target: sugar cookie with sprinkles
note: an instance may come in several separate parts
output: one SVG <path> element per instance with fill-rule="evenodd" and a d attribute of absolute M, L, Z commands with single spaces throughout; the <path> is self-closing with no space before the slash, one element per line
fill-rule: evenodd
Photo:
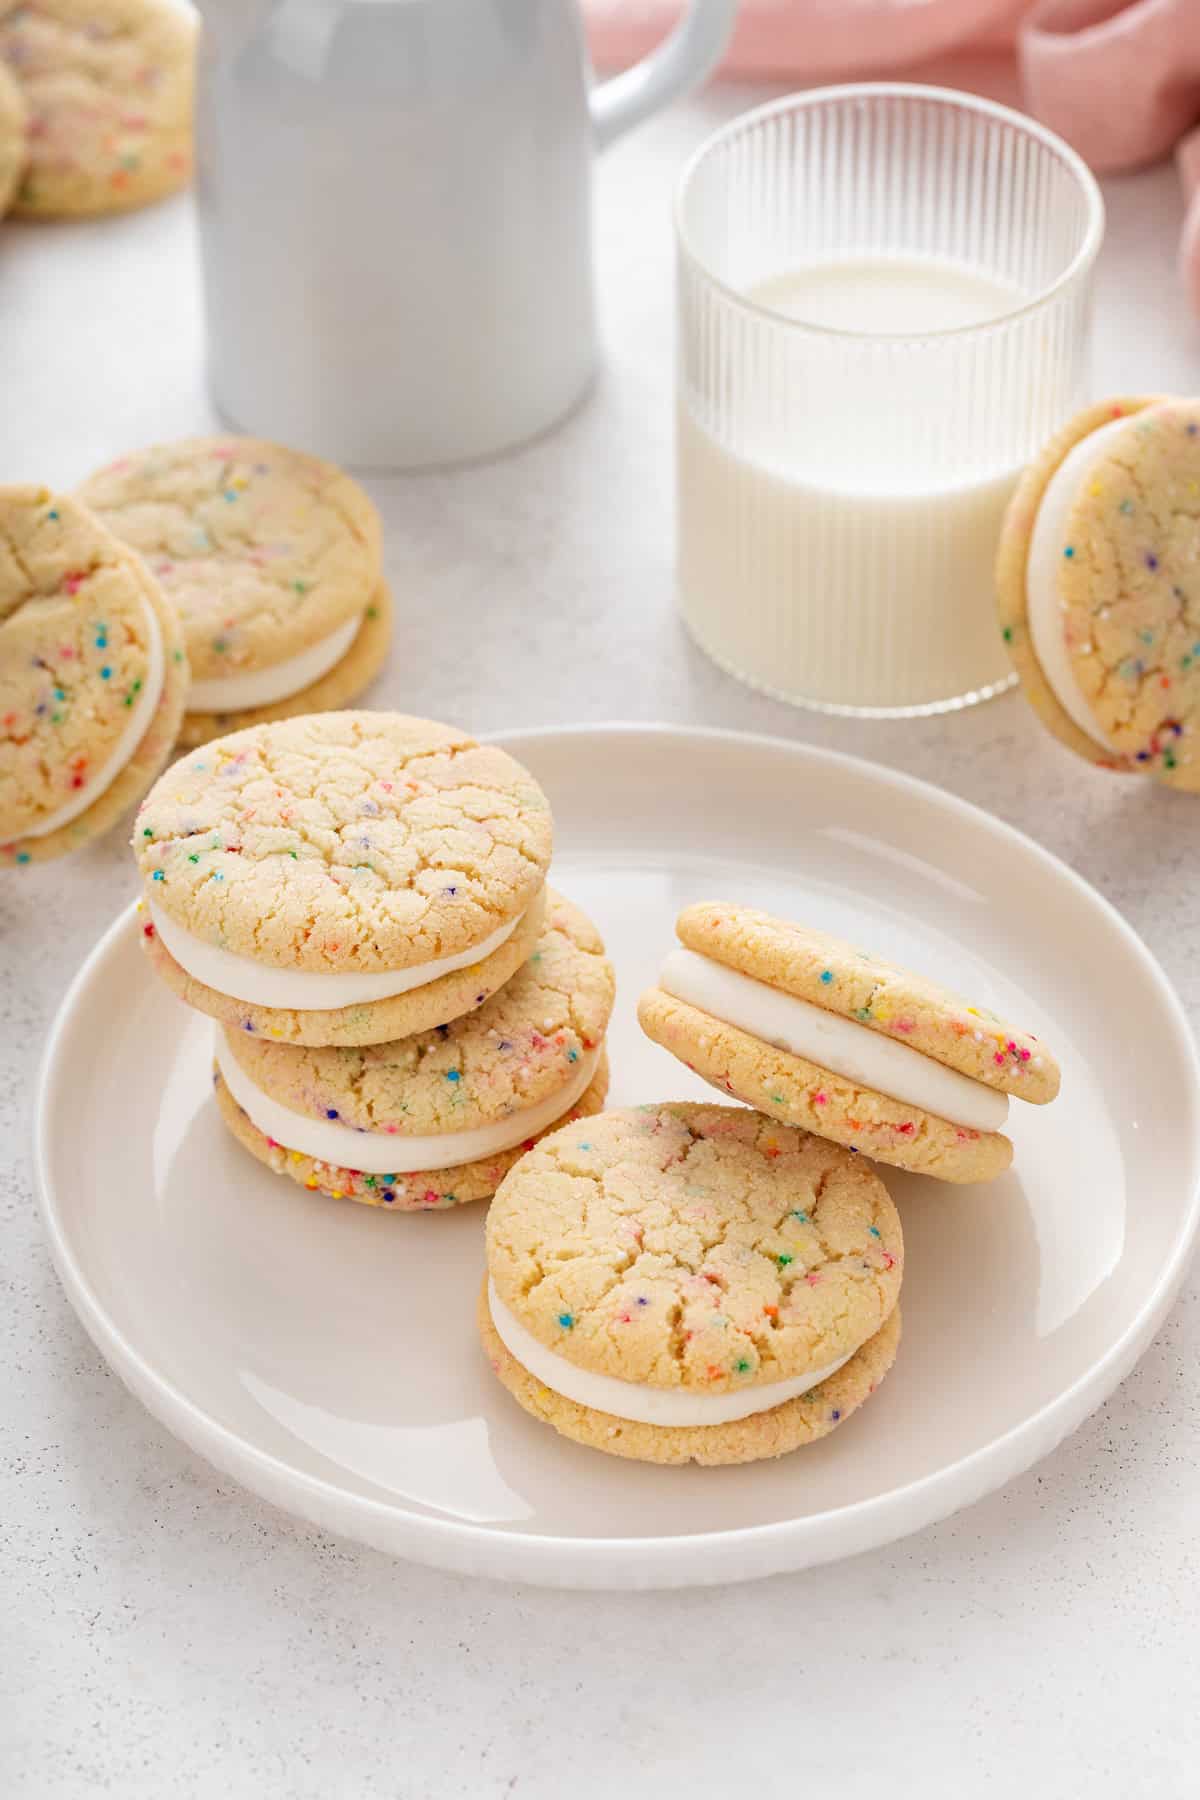
<path fill-rule="evenodd" d="M 15 212 L 32 216 L 59 217 L 129 211 L 185 187 L 192 172 L 192 94 L 196 35 L 194 14 L 168 0 L 0 0 L 0 57 L 21 87 L 29 112 L 28 159 L 15 199 Z"/>
<path fill-rule="evenodd" d="M 956 1183 L 986 1181 L 1005 1171 L 1013 1146 L 1002 1133 L 1010 1095 L 1041 1105 L 1056 1098 L 1061 1074 L 1053 1055 L 1035 1037 L 922 976 L 908 972 L 836 938 L 747 907 L 706 902 L 685 909 L 676 923 L 679 946 L 668 954 L 657 985 L 641 997 L 637 1016 L 646 1034 L 715 1086 L 770 1116 L 904 1169 Z"/>
<path fill-rule="evenodd" d="M 872 1393 L 894 1361 L 899 1340 L 903 1242 L 899 1216 L 881 1180 L 866 1162 L 827 1142 L 739 1107 L 678 1103 L 607 1112 L 553 1132 L 523 1158 L 501 1184 L 487 1218 L 487 1274 L 477 1314 L 484 1349 L 499 1380 L 525 1410 L 579 1444 L 628 1458 L 663 1464 L 731 1464 L 778 1456 L 820 1439 L 841 1425 Z"/>
<path fill-rule="evenodd" d="M 86 480 L 79 494 L 120 539 L 140 553 L 180 614 L 194 680 L 182 737 L 189 747 L 244 726 L 345 706 L 359 695 L 381 666 L 390 638 L 391 601 L 381 576 L 381 530 L 375 507 L 360 486 L 328 461 L 253 438 L 226 436 L 177 441 L 123 457 Z"/>
<path fill-rule="evenodd" d="M 143 883 L 142 939 L 169 984 L 195 1005 L 263 1035 L 309 1046 L 388 1041 L 402 1018 L 407 1031 L 430 1028 L 480 1004 L 500 983 L 492 958 L 521 933 L 527 916 L 540 902 L 553 839 L 549 808 L 537 783 L 512 757 L 451 726 L 392 713 L 336 712 L 256 726 L 194 750 L 172 767 L 149 794 L 134 826 L 133 847 Z"/>
<path fill-rule="evenodd" d="M 221 1115 L 240 1142 L 268 1166 L 310 1189 L 395 1210 L 431 1210 L 487 1198 L 523 1153 L 546 1131 L 601 1110 L 609 1081 L 603 1042 L 613 1004 L 614 980 L 599 934 L 586 915 L 559 895 L 550 894 L 546 926 L 532 955 L 516 975 L 481 1008 L 427 1033 L 363 1048 L 297 1048 L 226 1026 L 218 1037 L 216 1081 Z"/>
<path fill-rule="evenodd" d="M 20 89 L 5 63 L 0 60 L 0 215 L 8 210 L 26 165 L 28 150 L 27 130 L 28 110 Z"/>
<path fill-rule="evenodd" d="M 1028 700 L 1054 735 L 1081 756 L 1108 770 L 1146 774 L 1167 785 L 1195 793 L 1200 787 L 1200 399 L 1120 398 L 1091 407 L 1069 423 L 1021 479 L 1006 516 L 997 565 L 997 593 L 1001 628 Z"/>
<path fill-rule="evenodd" d="M 0 866 L 22 866 L 61 856 L 105 830 L 144 796 L 166 761 L 182 716 L 188 676 L 178 622 L 146 569 L 77 502 L 33 486 L 0 488 Z"/>

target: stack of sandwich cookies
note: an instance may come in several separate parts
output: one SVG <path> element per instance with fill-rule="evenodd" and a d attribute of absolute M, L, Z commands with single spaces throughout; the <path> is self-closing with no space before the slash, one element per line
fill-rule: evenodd
<path fill-rule="evenodd" d="M 599 1112 L 609 1085 L 604 1043 L 615 985 L 599 934 L 581 911 L 552 892 L 547 895 L 546 924 L 532 956 L 512 979 L 482 1007 L 432 1031 L 372 1047 L 307 1049 L 268 1040 L 244 1030 L 224 1028 L 217 1045 L 217 1099 L 227 1126 L 259 1160 L 312 1190 L 401 1210 L 431 1210 L 486 1198 L 535 1139 L 566 1121 Z"/>
<path fill-rule="evenodd" d="M 85 481 L 80 495 L 121 540 L 139 552 L 180 614 L 194 679 L 181 738 L 188 746 L 254 724 L 345 706 L 370 683 L 384 659 L 390 635 L 391 600 L 381 574 L 381 532 L 375 508 L 359 486 L 330 463 L 257 439 L 227 437 L 186 440 L 126 456 Z"/>
<path fill-rule="evenodd" d="M 871 1393 L 893 1362 L 899 1339 L 903 1246 L 899 1218 L 884 1187 L 869 1165 L 834 1145 L 738 1107 L 674 1104 L 610 1112 L 558 1130 L 520 1160 L 497 1192 L 487 1219 L 487 1275 L 478 1311 L 483 1344 L 498 1378 L 524 1409 L 575 1441 L 618 1455 L 659 1463 L 738 1463 L 781 1454 L 819 1439 L 840 1425 Z"/>
<path fill-rule="evenodd" d="M 552 838 L 550 811 L 537 782 L 510 756 L 448 726 L 395 714 L 349 711 L 256 726 L 190 753 L 157 782 L 138 816 L 132 841 L 143 881 L 142 941 L 160 975 L 188 1002 L 249 1034 L 307 1045 L 377 1043 L 429 1029 L 481 1004 L 518 968 L 536 942 Z"/>
<path fill-rule="evenodd" d="M 35 487 L 0 488 L 0 863 L 23 865 L 60 856 L 101 832 L 144 795 L 169 755 L 183 711 L 188 675 L 178 624 L 157 585 L 141 563 L 76 502 Z"/>
<path fill-rule="evenodd" d="M 739 906 L 703 903 L 684 910 L 676 924 L 681 947 L 667 957 L 658 986 L 641 997 L 638 1017 L 646 1033 L 714 1085 L 763 1113 L 900 1168 L 959 1183 L 989 1180 L 1009 1167 L 1013 1147 L 1003 1132 L 1010 1094 L 1039 1105 L 1055 1099 L 1060 1079 L 1057 1062 L 1037 1039 L 925 978 L 909 973 L 827 935 Z"/>
<path fill-rule="evenodd" d="M 1092 407 L 1069 423 L 1021 479 L 1006 516 L 996 573 L 1001 628 L 1029 701 L 1052 732 L 1078 754 L 1107 769 L 1148 774 L 1167 785 L 1200 792 L 1200 759 L 1195 748 L 1200 716 L 1200 400 L 1120 399 Z"/>

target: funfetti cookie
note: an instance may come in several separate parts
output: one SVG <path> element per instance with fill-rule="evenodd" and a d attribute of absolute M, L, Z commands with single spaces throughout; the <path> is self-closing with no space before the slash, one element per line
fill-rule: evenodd
<path fill-rule="evenodd" d="M 780 1455 L 828 1435 L 864 1402 L 893 1363 L 899 1338 L 903 1247 L 899 1216 L 870 1165 L 822 1139 L 781 1126 L 741 1107 L 674 1104 L 608 1112 L 558 1130 L 521 1159 L 497 1191 L 487 1219 L 487 1277 L 478 1308 L 482 1342 L 499 1379 L 524 1409 L 575 1441 L 613 1454 L 658 1463 L 736 1463 Z"/>
<path fill-rule="evenodd" d="M 399 1210 L 430 1210 L 486 1198 L 535 1139 L 564 1122 L 600 1111 L 607 1091 L 608 1073 L 603 1042 L 612 1008 L 614 981 L 598 932 L 580 909 L 550 893 L 546 924 L 533 954 L 511 981 L 479 1009 L 428 1033 L 362 1048 L 301 1049 L 227 1026 L 217 1040 L 217 1098 L 232 1134 L 261 1161 L 310 1189 Z"/>
<path fill-rule="evenodd" d="M 4 63 L 0 60 L 0 215 L 9 209 L 26 164 L 28 153 L 27 127 L 28 123 L 28 110 L 20 88 Z"/>
<path fill-rule="evenodd" d="M 1069 423 L 1021 479 L 1007 514 L 996 567 L 1000 625 L 1027 697 L 1049 729 L 1076 753 L 1106 768 L 1147 774 L 1178 789 L 1200 790 L 1200 400 L 1127 398 L 1095 405 Z"/>
<path fill-rule="evenodd" d="M 113 212 L 135 208 L 178 190 L 190 180 L 195 17 L 188 8 L 167 0 L 0 0 L 0 57 L 20 85 L 29 109 L 29 159 L 14 202 L 17 213 L 50 217 Z"/>
<path fill-rule="evenodd" d="M 481 1003 L 524 959 L 511 947 L 540 901 L 553 838 L 549 808 L 537 783 L 512 757 L 449 726 L 392 713 L 340 712 L 258 725 L 190 752 L 150 792 L 134 826 L 133 846 L 143 882 L 142 939 L 160 971 L 188 1002 L 261 1035 L 307 1045 L 373 1043 L 433 1027 Z"/>
<path fill-rule="evenodd" d="M 25 865 L 61 855 L 103 831 L 145 794 L 171 751 L 185 701 L 187 668 L 176 618 L 144 566 L 76 502 L 35 487 L 0 488 L 0 865 Z"/>
<path fill-rule="evenodd" d="M 905 1169 L 958 1183 L 989 1180 L 1011 1162 L 1012 1144 L 1002 1133 L 1011 1094 L 1040 1105 L 1054 1099 L 1061 1079 L 1056 1061 L 1037 1039 L 944 988 L 827 935 L 742 906 L 708 903 L 688 907 L 676 921 L 680 946 L 667 956 L 658 985 L 642 996 L 637 1016 L 648 1035 L 717 1087 L 774 1118 Z"/>
<path fill-rule="evenodd" d="M 84 482 L 79 494 L 119 538 L 140 553 L 180 615 L 194 680 L 181 738 L 190 746 L 253 724 L 347 705 L 370 683 L 384 659 L 390 636 L 391 602 L 381 576 L 380 526 L 375 507 L 357 483 L 330 463 L 259 439 L 226 436 L 178 441 L 122 457 Z"/>

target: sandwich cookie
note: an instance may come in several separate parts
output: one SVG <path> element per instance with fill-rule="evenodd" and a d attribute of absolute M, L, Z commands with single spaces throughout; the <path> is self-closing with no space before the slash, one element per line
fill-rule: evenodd
<path fill-rule="evenodd" d="M 36 217 L 98 214 L 133 209 L 178 190 L 190 180 L 195 17 L 172 0 L 21 0 L 21 4 L 0 4 L 0 56 L 21 86 L 29 109 L 28 163 L 14 203 L 16 212 Z"/>
<path fill-rule="evenodd" d="M 1028 699 L 1049 729 L 1073 751 L 1104 768 L 1150 775 L 1165 784 L 1196 793 L 1200 786 L 1200 400 L 1120 399 L 1092 407 L 1068 424 L 1022 477 L 1007 513 L 996 567 L 1000 625 Z"/>
<path fill-rule="evenodd" d="M 740 1108 L 680 1103 L 609 1112 L 556 1131 L 522 1159 L 501 1184 L 487 1218 L 487 1276 L 478 1309 L 482 1341 L 497 1376 L 523 1407 L 574 1441 L 629 1458 L 660 1463 L 736 1463 L 779 1455 L 827 1435 L 864 1401 L 891 1366 L 899 1340 L 903 1243 L 896 1208 L 870 1166 L 829 1143 Z"/>
<path fill-rule="evenodd" d="M 344 711 L 256 726 L 191 752 L 156 783 L 137 819 L 132 842 L 144 885 L 141 937 L 169 984 L 191 1003 L 253 1034 L 309 1045 L 386 1042 L 402 1017 L 408 1032 L 430 1028 L 482 1002 L 518 964 L 510 939 L 528 945 L 526 916 L 539 902 L 551 850 L 551 820 L 545 797 L 531 776 L 507 754 L 451 727 L 398 714 Z"/>
<path fill-rule="evenodd" d="M 681 947 L 668 954 L 657 986 L 642 996 L 637 1014 L 645 1032 L 708 1081 L 760 1111 L 902 1168 L 953 1182 L 983 1181 L 1002 1173 L 1011 1162 L 1012 1144 L 1002 1133 L 1011 1094 L 1041 1105 L 1056 1097 L 1060 1078 L 1056 1061 L 1036 1039 L 937 985 L 826 935 L 745 907 L 708 903 L 687 908 L 676 923 Z"/>
<path fill-rule="evenodd" d="M 28 110 L 20 89 L 5 63 L 0 59 L 0 215 L 9 209 L 26 165 L 28 150 L 27 134 Z"/>
<path fill-rule="evenodd" d="M 374 506 L 358 485 L 329 462 L 253 438 L 223 437 L 185 440 L 123 458 L 85 481 L 79 494 L 113 532 L 141 554 L 180 614 L 194 680 L 182 740 L 190 746 L 250 725 L 343 706 L 369 685 L 385 657 L 390 635 L 391 601 L 381 577 L 380 525 Z"/>
<path fill-rule="evenodd" d="M 602 1044 L 612 1008 L 615 981 L 599 935 L 582 911 L 552 892 L 544 930 L 533 955 L 507 985 L 478 1010 L 427 1033 L 362 1048 L 299 1048 L 226 1027 L 217 1039 L 217 1096 L 223 1118 L 235 1136 L 261 1161 L 312 1190 L 401 1210 L 428 1210 L 486 1198 L 535 1139 L 563 1123 L 601 1110 L 609 1078 Z"/>
<path fill-rule="evenodd" d="M 170 752 L 185 703 L 187 668 L 177 621 L 145 567 L 77 503 L 36 487 L 0 488 L 0 864 L 23 865 L 58 857 L 103 831 L 147 792 Z"/>

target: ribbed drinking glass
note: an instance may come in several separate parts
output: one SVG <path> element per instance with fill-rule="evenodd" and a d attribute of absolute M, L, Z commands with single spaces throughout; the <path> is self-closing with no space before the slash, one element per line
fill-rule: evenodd
<path fill-rule="evenodd" d="M 729 672 L 786 700 L 835 712 L 914 715 L 962 706 L 1001 691 L 1013 678 L 993 612 L 992 568 L 1003 511 L 1022 467 L 1080 402 L 1086 379 L 1092 266 L 1103 235 L 1103 207 L 1095 181 L 1074 151 L 1030 119 L 974 96 L 912 85 L 863 84 L 804 93 L 745 114 L 708 140 L 684 172 L 678 202 L 678 577 L 683 616 L 699 644 Z"/>

